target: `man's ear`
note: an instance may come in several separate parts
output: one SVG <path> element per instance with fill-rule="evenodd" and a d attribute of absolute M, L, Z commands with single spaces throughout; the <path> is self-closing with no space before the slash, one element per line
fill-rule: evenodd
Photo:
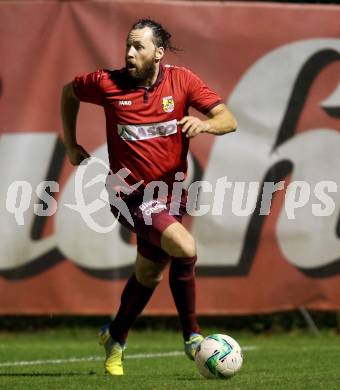
<path fill-rule="evenodd" d="M 155 59 L 159 61 L 163 58 L 165 52 L 164 47 L 158 47 L 157 49 L 156 47 Z"/>

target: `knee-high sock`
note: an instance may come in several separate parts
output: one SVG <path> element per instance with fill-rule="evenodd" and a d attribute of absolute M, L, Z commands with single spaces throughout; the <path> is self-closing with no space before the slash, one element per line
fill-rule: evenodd
<path fill-rule="evenodd" d="M 197 321 L 195 299 L 196 301 L 195 284 L 195 273 L 194 269 L 197 258 L 196 256 L 191 258 L 180 258 L 172 257 L 169 273 L 169 281 L 171 290 L 175 303 L 180 319 L 182 327 L 184 339 L 187 340 L 190 336 L 191 333 L 200 333 L 200 329 Z"/>
<path fill-rule="evenodd" d="M 148 288 L 139 283 L 134 274 L 132 275 L 128 281 L 122 293 L 120 306 L 116 316 L 110 325 L 110 332 L 112 339 L 124 345 L 129 330 L 138 316 L 143 310 L 151 297 L 155 288 Z"/>

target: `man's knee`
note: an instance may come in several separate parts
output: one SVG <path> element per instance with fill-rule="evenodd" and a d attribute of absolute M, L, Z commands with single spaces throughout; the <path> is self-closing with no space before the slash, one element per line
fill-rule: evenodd
<path fill-rule="evenodd" d="M 146 287 L 151 288 L 155 288 L 160 282 L 163 278 L 163 272 L 156 272 L 158 273 L 151 272 L 147 272 L 137 271 L 136 269 L 135 276 L 139 283 Z"/>
<path fill-rule="evenodd" d="M 176 242 L 172 248 L 170 255 L 174 257 L 189 258 L 196 256 L 196 246 L 195 241 L 191 235 L 190 236 L 180 240 L 179 242 Z"/>
<path fill-rule="evenodd" d="M 196 246 L 195 241 L 191 234 L 180 224 L 176 223 L 177 224 L 170 225 L 165 231 L 162 236 L 161 243 L 162 247 L 170 256 L 175 257 L 181 257 L 190 258 L 196 256 Z"/>
<path fill-rule="evenodd" d="M 163 278 L 163 270 L 166 265 L 155 263 L 145 258 L 138 254 L 135 269 L 135 276 L 139 283 L 146 287 L 151 288 L 155 288 L 160 282 Z"/>

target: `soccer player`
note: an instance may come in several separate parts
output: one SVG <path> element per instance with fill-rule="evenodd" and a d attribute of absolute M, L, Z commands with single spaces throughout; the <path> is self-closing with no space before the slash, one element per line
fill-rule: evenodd
<path fill-rule="evenodd" d="M 180 222 L 186 209 L 186 192 L 171 197 L 174 182 L 184 179 L 187 169 L 187 156 L 190 138 L 202 133 L 220 135 L 236 130 L 236 120 L 217 94 L 210 89 L 191 71 L 183 67 L 164 65 L 162 61 L 166 50 L 174 50 L 171 41 L 171 34 L 158 23 L 149 19 L 141 19 L 133 25 L 127 37 L 125 67 L 119 70 L 99 70 L 79 76 L 64 87 L 61 104 L 65 144 L 70 162 L 76 166 L 89 156 L 88 152 L 76 142 L 76 121 L 80 101 L 92 103 L 102 106 L 105 112 L 108 150 L 111 172 L 115 174 L 126 168 L 130 174 L 122 176 L 122 183 L 131 186 L 142 181 L 140 186 L 134 190 L 122 192 L 120 199 L 124 201 L 130 213 L 130 217 L 120 212 L 114 201 L 115 197 L 110 195 L 111 211 L 121 222 L 137 234 L 137 254 L 134 272 L 128 281 L 122 293 L 120 306 L 116 316 L 110 325 L 102 328 L 100 338 L 106 352 L 105 369 L 110 375 L 123 375 L 122 359 L 128 332 L 138 315 L 142 312 L 160 281 L 165 267 L 169 262 L 169 284 L 182 326 L 185 352 L 190 359 L 194 359 L 196 348 L 203 339 L 197 320 L 195 308 L 195 278 L 194 269 L 197 258 L 194 238 Z M 156 201 L 143 197 L 143 188 L 153 181 L 163 181 L 169 188 L 168 196 Z M 192 107 L 209 117 L 204 120 L 188 115 L 188 107 Z M 113 185 L 107 189 L 116 193 L 118 186 Z M 178 213 L 170 212 L 171 201 Z M 148 215 L 151 223 L 146 223 Z"/>

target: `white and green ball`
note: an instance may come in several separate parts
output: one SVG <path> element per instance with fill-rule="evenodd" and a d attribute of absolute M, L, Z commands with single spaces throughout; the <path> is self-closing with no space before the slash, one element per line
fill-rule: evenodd
<path fill-rule="evenodd" d="M 229 336 L 221 334 L 214 334 L 209 336 L 208 336 L 202 341 L 197 350 L 195 357 L 195 362 L 201 375 L 208 379 L 217 378 L 225 379 L 229 378 L 239 371 L 242 365 L 243 361 L 242 351 L 240 346 L 236 340 Z"/>

